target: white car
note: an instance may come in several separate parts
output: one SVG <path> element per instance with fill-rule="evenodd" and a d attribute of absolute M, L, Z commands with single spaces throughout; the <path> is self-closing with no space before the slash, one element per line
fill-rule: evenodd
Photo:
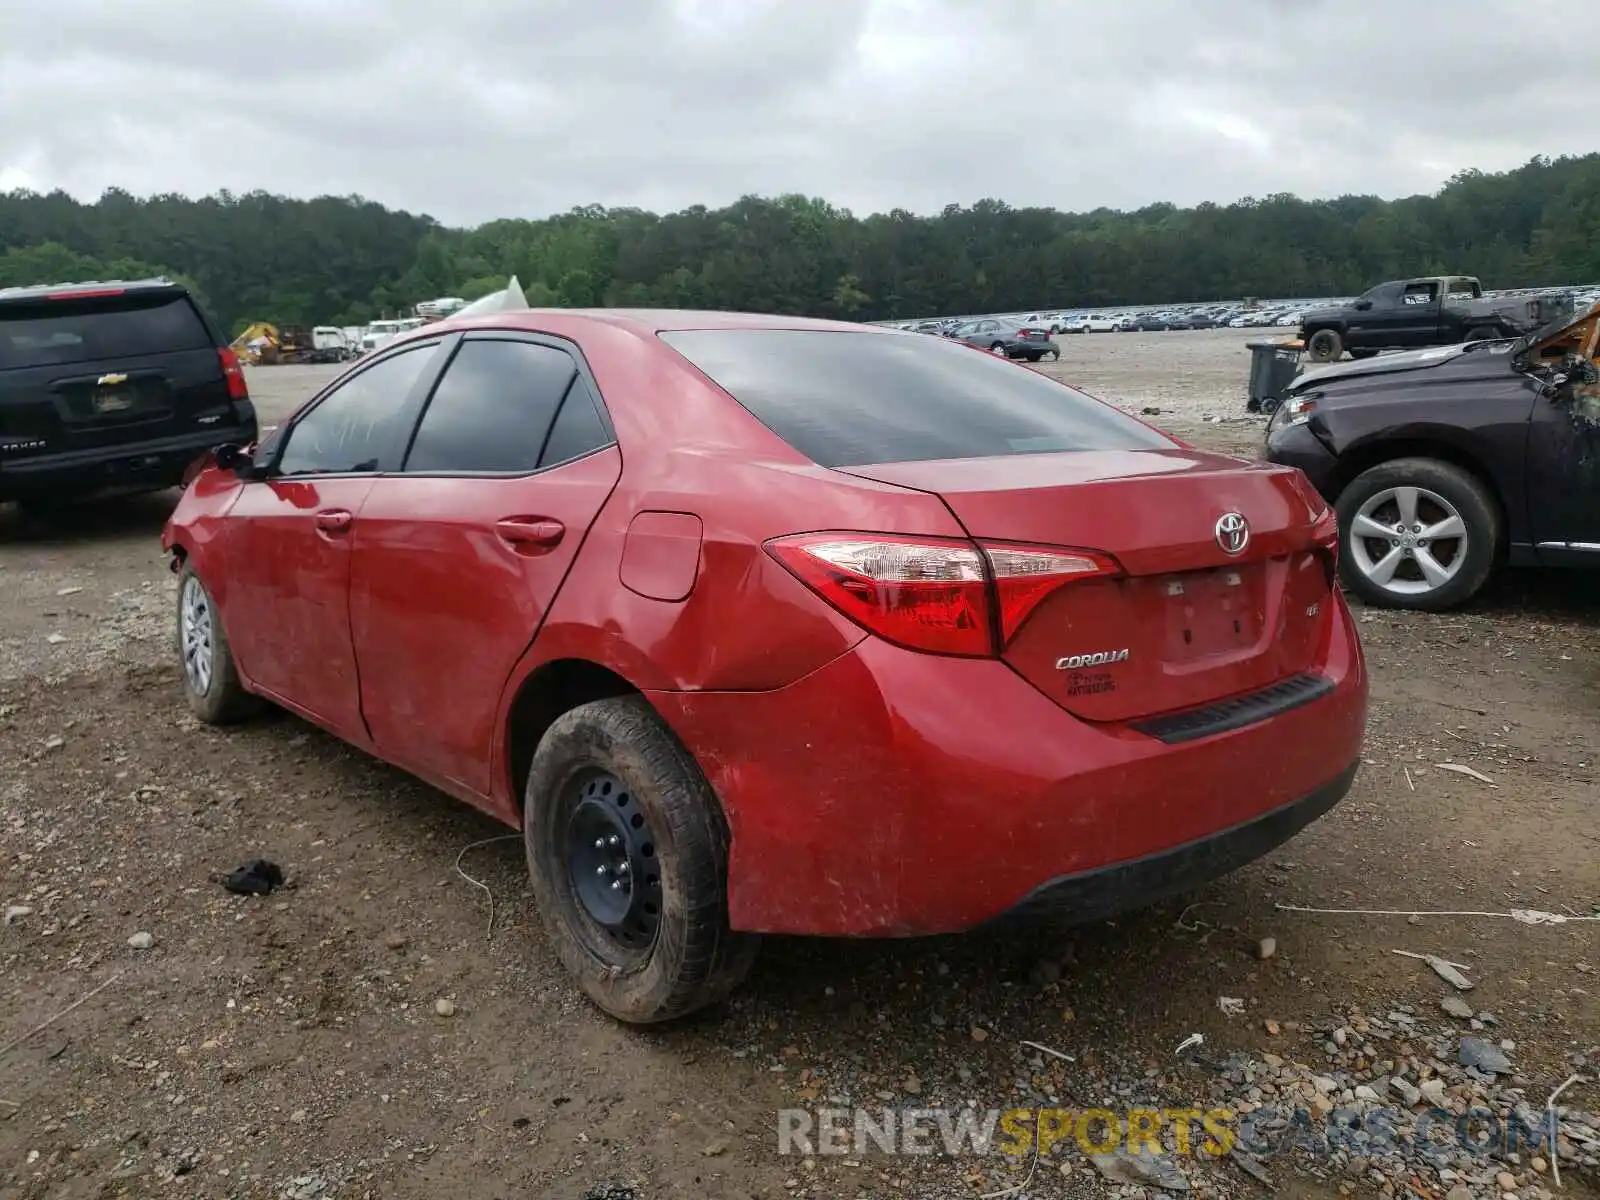
<path fill-rule="evenodd" d="M 1037 312 L 1020 319 L 1020 323 L 1034 328 L 1047 329 L 1052 336 L 1067 331 L 1067 315 L 1059 312 Z"/>
<path fill-rule="evenodd" d="M 1119 319 L 1105 314 L 1089 314 L 1082 318 L 1082 331 L 1087 333 L 1110 332 L 1115 331 Z"/>

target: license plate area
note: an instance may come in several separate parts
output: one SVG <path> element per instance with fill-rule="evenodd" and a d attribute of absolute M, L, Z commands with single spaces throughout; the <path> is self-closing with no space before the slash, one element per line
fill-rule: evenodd
<path fill-rule="evenodd" d="M 1259 601 L 1260 565 L 1252 564 L 1159 577 L 1149 582 L 1165 603 L 1164 658 L 1168 663 L 1181 664 L 1244 650 L 1259 644 L 1265 619 Z"/>
<path fill-rule="evenodd" d="M 97 387 L 92 396 L 92 410 L 97 415 L 112 415 L 132 411 L 137 405 L 137 397 L 133 390 L 123 385 Z"/>

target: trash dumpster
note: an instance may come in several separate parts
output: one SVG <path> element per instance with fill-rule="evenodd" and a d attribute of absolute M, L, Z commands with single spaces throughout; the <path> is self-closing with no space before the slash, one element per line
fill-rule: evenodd
<path fill-rule="evenodd" d="M 1248 391 L 1247 411 L 1271 413 L 1281 400 L 1284 390 L 1299 372 L 1304 346 L 1300 340 L 1281 340 L 1272 342 L 1252 342 L 1246 344 L 1252 355 Z"/>

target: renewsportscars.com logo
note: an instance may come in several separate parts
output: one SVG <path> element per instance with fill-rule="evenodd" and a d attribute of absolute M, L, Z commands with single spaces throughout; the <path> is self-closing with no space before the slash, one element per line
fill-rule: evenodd
<path fill-rule="evenodd" d="M 1056 1148 L 1075 1147 L 1087 1156 L 1110 1154 L 1123 1147 L 1131 1154 L 1223 1157 L 1236 1149 L 1264 1158 L 1295 1151 L 1321 1156 L 1340 1149 L 1370 1155 L 1396 1146 L 1405 1127 L 1407 1140 L 1448 1157 L 1462 1151 L 1478 1157 L 1554 1150 L 1546 1123 L 1479 1107 L 1460 1114 L 1438 1108 L 1415 1114 L 1380 1107 L 1360 1112 L 1338 1109 L 1323 1117 L 1307 1109 L 1260 1108 L 1244 1115 L 1227 1108 L 1179 1108 L 1080 1109 L 856 1108 L 784 1109 L 777 1112 L 777 1150 L 782 1155 L 863 1157 L 869 1153 L 960 1156 L 1051 1154 Z"/>

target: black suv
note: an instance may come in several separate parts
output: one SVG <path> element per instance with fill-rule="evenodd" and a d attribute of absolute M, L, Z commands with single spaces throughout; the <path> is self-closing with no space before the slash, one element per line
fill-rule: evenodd
<path fill-rule="evenodd" d="M 190 462 L 219 443 L 247 444 L 257 439 L 257 421 L 238 359 L 183 286 L 163 280 L 0 289 L 0 499 L 40 504 L 113 492 L 156 490 L 179 484 Z"/>

